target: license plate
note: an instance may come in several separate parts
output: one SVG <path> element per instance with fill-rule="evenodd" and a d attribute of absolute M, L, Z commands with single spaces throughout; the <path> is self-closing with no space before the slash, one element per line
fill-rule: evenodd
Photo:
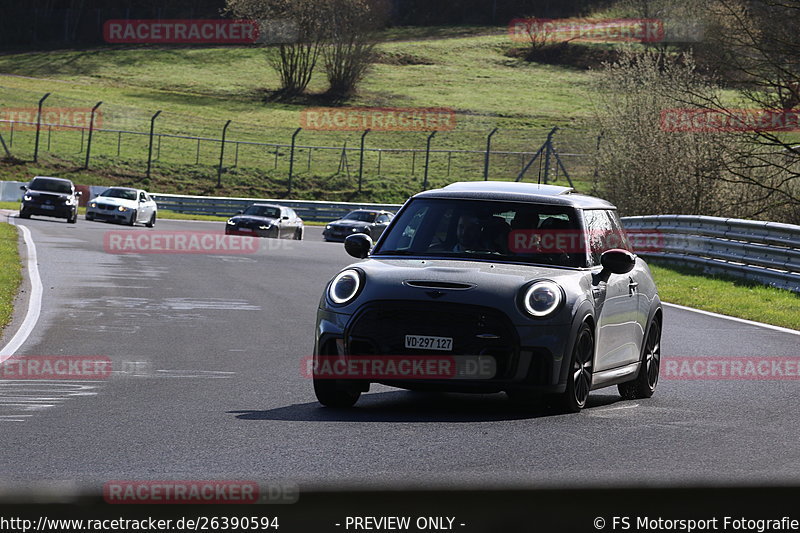
<path fill-rule="evenodd" d="M 47 210 L 51 210 L 55 209 L 55 206 L 51 205 L 45 205 L 47 204 L 43 205 L 42 204 L 41 208 Z"/>
<path fill-rule="evenodd" d="M 253 230 L 249 228 L 238 228 L 237 231 L 242 232 L 252 232 Z"/>
<path fill-rule="evenodd" d="M 410 335 L 405 335 L 405 347 L 407 348 L 440 351 L 452 351 L 453 347 L 453 338 L 428 336 Z"/>

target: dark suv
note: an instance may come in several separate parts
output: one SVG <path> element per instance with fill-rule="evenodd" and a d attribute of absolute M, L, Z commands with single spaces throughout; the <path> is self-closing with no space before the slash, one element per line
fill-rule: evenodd
<path fill-rule="evenodd" d="M 70 180 L 50 177 L 35 177 L 28 185 L 20 187 L 25 193 L 21 202 L 19 217 L 27 219 L 32 215 L 39 215 L 67 219 L 68 224 L 77 222 L 78 206 L 78 200 L 82 193 L 76 190 L 74 185 Z"/>

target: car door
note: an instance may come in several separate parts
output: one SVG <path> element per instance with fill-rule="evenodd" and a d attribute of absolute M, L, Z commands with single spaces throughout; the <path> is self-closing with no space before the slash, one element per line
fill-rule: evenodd
<path fill-rule="evenodd" d="M 639 301 L 634 271 L 625 275 L 609 274 L 607 281 L 602 281 L 594 288 L 595 302 L 597 313 L 596 320 L 595 351 L 596 355 L 595 372 L 620 367 L 638 361 L 641 341 L 639 318 Z M 613 218 L 607 210 L 584 210 L 584 219 L 591 260 L 599 275 L 600 269 L 600 255 L 609 248 L 624 248 L 626 241 L 619 241 L 619 237 L 615 233 Z"/>
<path fill-rule="evenodd" d="M 137 191 L 137 204 L 136 208 L 137 212 L 137 221 L 145 221 L 149 220 L 149 216 L 148 209 L 146 201 L 146 196 L 144 191 Z"/>

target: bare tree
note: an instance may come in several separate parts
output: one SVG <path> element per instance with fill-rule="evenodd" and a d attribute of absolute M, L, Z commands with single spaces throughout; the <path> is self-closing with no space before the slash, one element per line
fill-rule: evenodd
<path fill-rule="evenodd" d="M 330 86 L 328 93 L 333 99 L 342 99 L 351 96 L 356 90 L 359 83 L 367 73 L 375 58 L 374 50 L 375 46 L 374 33 L 384 25 L 388 17 L 388 4 L 380 0 L 324 0 L 319 3 L 325 23 L 326 44 L 322 51 L 325 69 Z"/>
<path fill-rule="evenodd" d="M 320 54 L 323 35 L 323 21 L 321 17 L 318 3 L 313 0 L 226 0 L 226 12 L 238 17 L 259 20 L 285 21 L 293 25 L 297 39 L 293 42 L 278 44 L 277 54 L 268 55 L 269 63 L 279 75 L 281 82 L 280 96 L 289 97 L 298 95 L 304 92 L 310 82 Z"/>

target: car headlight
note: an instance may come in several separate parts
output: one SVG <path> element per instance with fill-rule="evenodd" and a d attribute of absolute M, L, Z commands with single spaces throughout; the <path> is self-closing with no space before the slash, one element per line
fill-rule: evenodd
<path fill-rule="evenodd" d="M 236 222 L 232 219 L 227 220 L 227 225 L 235 226 L 236 224 Z"/>
<path fill-rule="evenodd" d="M 332 281 L 329 286 L 328 295 L 331 301 L 338 305 L 343 305 L 348 303 L 356 297 L 362 288 L 363 284 L 361 275 L 359 271 L 352 269 L 348 269 L 337 275 Z"/>
<path fill-rule="evenodd" d="M 24 195 L 24 201 L 30 201 L 34 198 L 32 196 L 28 195 Z"/>
<path fill-rule="evenodd" d="M 259 229 L 262 230 L 269 230 L 271 227 L 271 225 L 267 224 L 268 225 L 263 225 L 259 226 Z"/>
<path fill-rule="evenodd" d="M 128 208 L 123 206 L 119 206 L 118 209 L 120 212 L 124 212 L 128 211 Z"/>
<path fill-rule="evenodd" d="M 329 230 L 333 227 L 330 225 L 326 225 L 326 229 Z"/>
<path fill-rule="evenodd" d="M 97 207 L 97 203 L 96 202 L 92 202 L 90 205 L 90 207 L 95 208 Z"/>
<path fill-rule="evenodd" d="M 564 299 L 564 293 L 560 286 L 555 282 L 546 280 L 536 282 L 529 286 L 525 292 L 522 299 L 522 306 L 526 313 L 535 318 L 543 318 L 555 312 L 560 306 Z"/>
<path fill-rule="evenodd" d="M 74 202 L 72 198 L 67 198 L 65 202 L 65 204 L 69 206 L 74 205 Z"/>

